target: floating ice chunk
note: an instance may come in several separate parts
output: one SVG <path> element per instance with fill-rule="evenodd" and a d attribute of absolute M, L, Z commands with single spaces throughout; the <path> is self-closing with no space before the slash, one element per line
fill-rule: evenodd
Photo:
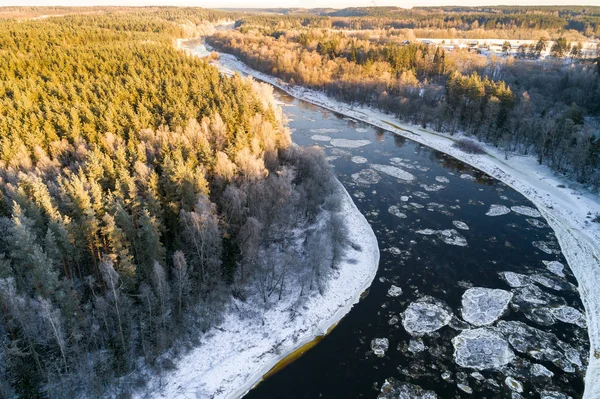
<path fill-rule="evenodd" d="M 559 392 L 553 391 L 542 391 L 540 394 L 540 399 L 572 399 L 571 397 Z"/>
<path fill-rule="evenodd" d="M 398 323 L 399 322 L 399 318 L 395 315 L 394 316 L 389 319 L 391 320 L 388 320 L 388 324 L 390 325 L 394 325 Z"/>
<path fill-rule="evenodd" d="M 428 199 L 429 197 L 430 196 L 426 193 L 420 191 L 412 192 L 413 196 L 424 199 Z"/>
<path fill-rule="evenodd" d="M 579 352 L 568 344 L 558 339 L 554 334 L 540 330 L 518 321 L 506 321 L 502 320 L 497 323 L 498 328 L 507 338 L 512 347 L 517 351 L 523 354 L 530 356 L 535 360 L 552 362 L 556 366 L 567 372 L 572 373 L 576 371 L 575 367 L 581 369 L 583 365 Z"/>
<path fill-rule="evenodd" d="M 370 166 L 379 172 L 384 173 L 401 180 L 408 181 L 413 181 L 416 177 L 410 173 L 403 170 L 395 166 L 387 165 L 374 164 Z"/>
<path fill-rule="evenodd" d="M 498 333 L 488 328 L 477 328 L 479 329 L 465 330 L 451 340 L 454 347 L 454 358 L 456 363 L 462 367 L 473 368 L 479 370 L 498 368 L 511 362 L 515 356 L 505 339 Z"/>
<path fill-rule="evenodd" d="M 521 309 L 520 310 L 524 312 L 526 318 L 532 321 L 537 324 L 544 326 L 549 326 L 555 324 L 555 319 L 549 307 L 540 307 L 528 306 Z"/>
<path fill-rule="evenodd" d="M 468 245 L 466 238 L 458 233 L 457 231 L 453 229 L 447 230 L 440 230 L 438 235 L 441 240 L 448 245 L 463 246 L 463 247 Z"/>
<path fill-rule="evenodd" d="M 437 230 L 429 229 L 421 229 L 416 231 L 417 234 L 426 235 L 433 235 L 437 233 Z"/>
<path fill-rule="evenodd" d="M 348 148 L 357 148 L 365 146 L 371 143 L 369 140 L 361 140 L 339 139 L 333 139 L 329 142 L 335 147 Z"/>
<path fill-rule="evenodd" d="M 360 191 L 356 191 L 352 194 L 357 198 L 360 199 L 364 199 L 365 197 L 365 193 Z"/>
<path fill-rule="evenodd" d="M 394 255 L 398 255 L 402 253 L 402 252 L 399 248 L 395 247 L 391 247 L 386 249 L 386 251 L 387 251 Z"/>
<path fill-rule="evenodd" d="M 526 221 L 531 225 L 537 228 L 542 228 L 549 227 L 545 223 L 537 219 L 527 218 Z"/>
<path fill-rule="evenodd" d="M 452 318 L 452 314 L 450 310 L 440 302 L 432 298 L 426 297 L 410 304 L 402 315 L 402 323 L 407 332 L 414 336 L 419 336 L 436 331 L 449 323 Z"/>
<path fill-rule="evenodd" d="M 510 287 L 514 288 L 521 287 L 532 284 L 531 279 L 526 275 L 508 271 L 506 272 L 499 272 L 500 277 L 506 281 Z"/>
<path fill-rule="evenodd" d="M 353 156 L 351 159 L 352 162 L 357 164 L 361 164 L 366 163 L 368 162 L 367 158 L 360 156 Z"/>
<path fill-rule="evenodd" d="M 561 252 L 550 247 L 551 243 L 546 242 L 542 241 L 535 241 L 531 244 L 535 247 L 549 255 L 553 254 L 557 254 Z"/>
<path fill-rule="evenodd" d="M 410 205 L 416 209 L 421 209 L 425 207 L 421 204 L 415 202 L 411 202 Z"/>
<path fill-rule="evenodd" d="M 445 372 L 441 374 L 442 379 L 447 382 L 450 382 L 452 378 L 452 374 L 450 372 L 446 371 Z"/>
<path fill-rule="evenodd" d="M 401 383 L 393 377 L 389 379 L 386 379 L 380 390 L 381 393 L 378 395 L 377 399 L 439 399 L 436 393 L 432 391 L 427 391 L 417 385 L 406 383 Z"/>
<path fill-rule="evenodd" d="M 331 137 L 322 135 L 315 135 L 311 136 L 311 139 L 315 141 L 325 141 L 323 142 L 331 141 L 332 139 Z"/>
<path fill-rule="evenodd" d="M 364 128 L 356 128 L 355 130 L 358 132 L 363 133 L 368 132 L 368 129 Z"/>
<path fill-rule="evenodd" d="M 327 156 L 326 159 L 328 162 L 332 162 L 338 159 L 340 157 L 336 156 Z"/>
<path fill-rule="evenodd" d="M 541 216 L 540 212 L 536 209 L 531 207 L 525 206 L 514 206 L 510 209 L 514 212 L 523 215 L 536 218 Z"/>
<path fill-rule="evenodd" d="M 533 376 L 540 377 L 545 377 L 550 378 L 554 376 L 554 373 L 546 368 L 545 366 L 535 363 L 531 366 L 531 373 Z"/>
<path fill-rule="evenodd" d="M 363 185 L 377 184 L 380 180 L 380 176 L 374 170 L 370 169 L 363 169 L 362 171 L 352 174 L 351 176 L 355 183 Z"/>
<path fill-rule="evenodd" d="M 405 202 L 409 201 L 409 197 L 407 196 L 401 196 L 400 199 L 401 201 Z"/>
<path fill-rule="evenodd" d="M 517 310 L 535 305 L 556 306 L 566 304 L 563 298 L 553 295 L 541 290 L 540 288 L 535 285 L 528 285 L 526 286 L 517 288 L 513 290 L 514 296 L 512 302 L 513 307 Z"/>
<path fill-rule="evenodd" d="M 387 338 L 376 338 L 371 341 L 371 348 L 376 356 L 380 357 L 384 356 L 389 347 L 389 342 Z"/>
<path fill-rule="evenodd" d="M 460 175 L 460 178 L 466 180 L 470 180 L 472 181 L 476 180 L 475 177 L 469 174 L 464 173 Z"/>
<path fill-rule="evenodd" d="M 388 212 L 393 215 L 399 218 L 403 218 L 402 219 L 407 217 L 406 214 L 405 214 L 401 212 L 399 207 L 394 205 L 393 205 L 388 208 Z"/>
<path fill-rule="evenodd" d="M 421 338 L 413 338 L 415 339 L 411 339 L 408 346 L 408 350 L 413 353 L 416 353 L 421 352 L 425 350 L 425 346 Z"/>
<path fill-rule="evenodd" d="M 349 152 L 338 148 L 333 148 L 331 151 L 332 154 L 336 156 L 343 157 L 351 157 L 352 155 L 353 154 Z"/>
<path fill-rule="evenodd" d="M 479 381 L 481 381 L 485 380 L 485 378 L 481 373 L 477 372 L 473 372 L 469 374 L 471 375 L 470 376 Z"/>
<path fill-rule="evenodd" d="M 445 188 L 445 186 L 437 184 L 429 185 L 425 184 L 421 184 L 420 187 L 421 187 L 427 191 L 430 192 L 435 192 Z"/>
<path fill-rule="evenodd" d="M 511 211 L 510 210 L 509 208 L 503 205 L 500 205 L 494 204 L 490 206 L 490 208 L 486 214 L 488 216 L 499 216 L 507 214 Z"/>
<path fill-rule="evenodd" d="M 387 293 L 388 296 L 393 297 L 397 297 L 401 295 L 402 295 L 403 292 L 401 288 L 394 285 L 392 285 L 389 289 Z"/>
<path fill-rule="evenodd" d="M 464 320 L 476 326 L 483 326 L 491 324 L 497 320 L 508 308 L 509 303 L 513 296 L 511 292 L 499 289 L 493 289 L 478 287 L 467 289 L 462 297 L 462 315 Z"/>
<path fill-rule="evenodd" d="M 548 288 L 558 291 L 562 290 L 562 285 L 557 282 L 546 276 L 542 275 L 535 274 L 530 276 L 532 280 Z"/>
<path fill-rule="evenodd" d="M 545 265 L 548 270 L 556 275 L 561 277 L 565 277 L 564 270 L 564 266 L 561 262 L 555 261 L 542 261 Z"/>
<path fill-rule="evenodd" d="M 341 129 L 331 128 L 318 128 L 314 129 L 310 129 L 310 132 L 315 133 L 322 134 L 333 133 L 337 133 L 342 131 Z M 329 138 L 329 140 L 325 140 L 323 141 L 328 141 L 332 138 Z"/>
<path fill-rule="evenodd" d="M 443 176 L 437 176 L 436 175 L 435 180 L 441 183 L 449 183 L 450 181 L 449 179 Z"/>
<path fill-rule="evenodd" d="M 583 313 L 576 309 L 572 307 L 564 305 L 560 305 L 562 306 L 550 309 L 554 317 L 559 320 L 566 323 L 574 324 L 582 328 L 586 328 L 586 319 Z"/>
<path fill-rule="evenodd" d="M 464 392 L 468 394 L 472 394 L 473 393 L 473 389 L 469 386 L 465 384 L 459 383 L 457 383 L 457 387 Z"/>
<path fill-rule="evenodd" d="M 455 227 L 462 230 L 469 230 L 469 228 L 467 224 L 461 221 L 454 221 L 452 222 Z"/>
<path fill-rule="evenodd" d="M 518 393 L 522 393 L 523 391 L 523 386 L 521 382 L 517 380 L 510 376 L 507 376 L 505 380 L 505 384 L 513 391 Z"/>

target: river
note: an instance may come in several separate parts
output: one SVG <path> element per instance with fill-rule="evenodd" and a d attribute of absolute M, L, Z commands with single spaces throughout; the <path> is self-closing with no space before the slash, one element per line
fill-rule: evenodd
<path fill-rule="evenodd" d="M 387 379 L 384 391 L 397 396 L 402 392 L 411 397 L 435 392 L 440 398 L 468 397 L 472 390 L 474 397 L 581 397 L 589 345 L 582 305 L 576 290 L 576 281 L 568 267 L 552 230 L 523 196 L 500 182 L 447 155 L 386 131 L 294 98 L 276 89 L 275 95 L 288 119 L 294 143 L 302 146 L 317 145 L 323 149 L 335 174 L 349 192 L 377 235 L 381 253 L 379 270 L 367 296 L 347 315 L 331 333 L 301 357 L 260 384 L 245 397 L 252 398 L 376 398 Z"/>

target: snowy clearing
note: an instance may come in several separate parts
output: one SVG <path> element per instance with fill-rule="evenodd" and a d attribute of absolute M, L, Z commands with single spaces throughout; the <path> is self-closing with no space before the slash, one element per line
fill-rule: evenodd
<path fill-rule="evenodd" d="M 576 186 L 569 180 L 559 176 L 544 165 L 539 165 L 533 156 L 510 155 L 509 159 L 505 160 L 503 151 L 485 143 L 479 143 L 487 151 L 484 155 L 467 154 L 452 146 L 455 141 L 463 137 L 459 133 L 453 136 L 401 122 L 392 115 L 366 106 L 350 105 L 327 97 L 324 93 L 297 86 L 288 85 L 275 78 L 252 69 L 231 55 L 221 53 L 221 58 L 216 64 L 224 69 L 232 68 L 243 72 L 279 88 L 294 97 L 389 131 L 450 155 L 494 177 L 522 194 L 535 205 L 554 231 L 564 255 L 579 284 L 578 290 L 585 309 L 590 343 L 589 363 L 586 370 L 584 399 L 594 399 L 600 397 L 600 297 L 597 293 L 600 285 L 600 225 L 589 222 L 590 216 L 600 213 L 600 199 L 598 195 Z"/>

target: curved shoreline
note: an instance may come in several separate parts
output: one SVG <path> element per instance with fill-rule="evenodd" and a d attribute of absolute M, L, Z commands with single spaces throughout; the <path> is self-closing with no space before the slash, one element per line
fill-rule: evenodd
<path fill-rule="evenodd" d="M 590 344 L 590 349 L 585 379 L 584 399 L 600 399 L 600 296 L 594 294 L 600 286 L 600 228 L 586 224 L 586 214 L 600 213 L 600 198 L 589 195 L 583 199 L 584 195 L 569 192 L 556 186 L 568 184 L 568 180 L 558 177 L 545 166 L 536 165 L 535 161 L 529 157 L 511 155 L 511 161 L 503 161 L 503 153 L 490 145 L 481 143 L 488 153 L 481 155 L 467 154 L 451 146 L 461 135 L 450 136 L 406 124 L 383 112 L 363 106 L 354 106 L 329 98 L 324 94 L 311 89 L 291 86 L 274 77 L 252 69 L 234 56 L 226 53 L 219 53 L 222 58 L 217 62 L 226 73 L 237 70 L 276 87 L 293 97 L 298 99 L 386 130 L 447 154 L 492 176 L 523 195 L 540 210 L 554 232 L 570 268 L 578 281 L 578 291 L 586 312 L 587 328 Z"/>

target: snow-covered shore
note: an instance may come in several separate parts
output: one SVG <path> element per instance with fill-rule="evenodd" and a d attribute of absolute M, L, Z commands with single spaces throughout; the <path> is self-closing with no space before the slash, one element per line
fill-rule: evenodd
<path fill-rule="evenodd" d="M 508 185 L 522 194 L 537 206 L 553 229 L 560 244 L 563 253 L 578 282 L 578 288 L 586 313 L 590 347 L 589 362 L 586 374 L 584 399 L 600 399 L 600 226 L 596 223 L 591 223 L 589 217 L 600 213 L 600 196 L 578 188 L 569 188 L 574 184 L 568 180 L 558 176 L 547 167 L 536 163 L 535 157 L 511 155 L 506 161 L 503 152 L 489 145 L 482 144 L 488 153 L 483 155 L 467 154 L 451 146 L 460 136 L 451 136 L 400 122 L 395 117 L 368 107 L 350 105 L 330 98 L 321 92 L 287 84 L 276 78 L 262 73 L 247 66 L 232 55 L 222 53 L 216 65 L 225 73 L 242 72 L 278 87 L 292 96 L 358 120 L 369 123 L 413 140 L 450 155 L 487 173 Z"/>
<path fill-rule="evenodd" d="M 377 272 L 379 260 L 379 250 L 377 240 L 371 227 L 342 185 L 338 183 L 343 194 L 341 209 L 351 242 L 361 248 L 348 247 L 344 255 L 344 260 L 338 269 L 333 272 L 323 295 L 314 293 L 303 301 L 295 312 L 296 298 L 283 299 L 267 310 L 262 309 L 260 305 L 232 300 L 223 322 L 201 338 L 201 344 L 176 362 L 177 369 L 160 377 L 160 381 L 149 381 L 149 393 L 138 393 L 137 397 L 194 398 L 239 398 L 249 391 L 274 366 L 289 354 L 318 337 L 324 335 L 343 318 L 360 299 L 361 294 L 370 286 Z"/>

